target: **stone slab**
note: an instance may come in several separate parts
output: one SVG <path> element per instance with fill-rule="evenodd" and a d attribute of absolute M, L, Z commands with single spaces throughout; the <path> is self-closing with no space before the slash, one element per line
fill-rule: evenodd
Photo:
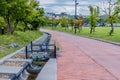
<path fill-rule="evenodd" d="M 38 75 L 36 79 L 37 80 L 57 80 L 57 66 L 56 59 L 50 59 L 45 65 L 41 71 Z"/>
<path fill-rule="evenodd" d="M 32 63 L 33 60 L 31 59 L 8 59 L 5 61 L 12 61 L 23 62 L 27 62 Z"/>
<path fill-rule="evenodd" d="M 0 80 L 10 80 L 12 79 L 8 79 L 0 78 Z"/>
<path fill-rule="evenodd" d="M 20 67 L 8 66 L 0 66 L 0 73 L 11 74 L 15 74 L 22 70 L 23 68 L 24 67 Z"/>

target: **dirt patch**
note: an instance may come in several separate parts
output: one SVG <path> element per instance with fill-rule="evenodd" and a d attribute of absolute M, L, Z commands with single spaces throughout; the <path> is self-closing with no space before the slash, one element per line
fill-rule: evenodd
<path fill-rule="evenodd" d="M 9 76 L 8 74 L 0 74 L 0 78 L 5 78 L 6 79 L 7 78 L 8 80 Z"/>
<path fill-rule="evenodd" d="M 1 65 L 10 66 L 14 66 L 19 67 L 23 66 L 25 62 L 21 62 L 11 61 L 7 61 L 5 62 Z"/>
<path fill-rule="evenodd" d="M 13 58 L 18 58 L 25 59 L 26 58 L 24 54 L 17 54 L 12 57 Z"/>

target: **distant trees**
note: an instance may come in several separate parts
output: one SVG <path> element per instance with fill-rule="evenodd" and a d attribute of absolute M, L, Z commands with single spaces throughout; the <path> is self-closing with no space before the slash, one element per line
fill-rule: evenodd
<path fill-rule="evenodd" d="M 90 34 L 94 31 L 95 31 L 96 24 L 99 18 L 98 15 L 99 17 L 99 7 L 98 6 L 95 8 L 90 5 L 91 6 L 88 6 L 90 12 L 90 16 L 88 17 L 90 22 Z"/>
<path fill-rule="evenodd" d="M 53 19 L 52 22 L 53 26 L 57 27 L 57 26 L 60 22 L 60 20 L 58 19 Z"/>
<path fill-rule="evenodd" d="M 74 25 L 74 19 L 73 18 L 69 18 L 68 21 L 68 22 L 72 28 L 73 31 Z"/>
<path fill-rule="evenodd" d="M 62 17 L 61 20 L 61 26 L 65 28 L 66 30 L 67 25 L 67 21 L 66 17 Z"/>

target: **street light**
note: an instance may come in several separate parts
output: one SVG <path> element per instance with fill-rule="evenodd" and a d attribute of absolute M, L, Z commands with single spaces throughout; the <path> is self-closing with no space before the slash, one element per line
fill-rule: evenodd
<path fill-rule="evenodd" d="M 73 0 L 75 1 L 75 19 L 77 19 L 77 5 L 80 4 L 76 1 L 78 0 Z M 77 29 L 76 25 L 77 24 L 74 25 L 75 33 L 76 35 L 76 27 Z"/>
<path fill-rule="evenodd" d="M 78 4 L 77 0 L 75 0 L 75 19 L 77 19 L 77 6 L 79 3 Z"/>

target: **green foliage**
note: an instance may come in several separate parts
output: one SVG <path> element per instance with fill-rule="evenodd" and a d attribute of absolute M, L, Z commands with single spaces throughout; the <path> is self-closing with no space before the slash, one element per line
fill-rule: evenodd
<path fill-rule="evenodd" d="M 25 28 L 27 28 L 27 24 L 29 23 L 30 25 L 30 22 L 33 26 L 33 29 L 39 26 L 39 21 L 40 23 L 41 19 L 40 17 L 44 15 L 44 10 L 43 8 L 39 8 L 39 4 L 37 0 L 0 0 L 0 7 L 1 5 L 0 10 L 0 16 L 5 19 L 4 20 L 6 23 L 7 27 L 9 27 L 7 32 L 10 34 L 13 34 L 16 29 L 19 22 L 24 22 L 25 24 Z"/>
<path fill-rule="evenodd" d="M 76 27 L 78 27 L 82 24 L 82 20 L 75 20 Z"/>
<path fill-rule="evenodd" d="M 60 20 L 54 19 L 53 18 L 52 23 L 55 27 L 56 26 L 60 23 Z"/>
<path fill-rule="evenodd" d="M 74 20 L 75 19 L 71 18 L 69 20 L 68 18 L 68 22 L 73 28 L 74 24 Z"/>
<path fill-rule="evenodd" d="M 44 25 L 45 21 L 44 21 L 42 16 L 44 15 L 44 9 L 42 8 L 38 8 L 33 12 L 32 17 L 32 19 L 30 24 L 32 25 L 32 29 L 34 30 L 38 30 L 37 29 L 40 25 Z"/>
<path fill-rule="evenodd" d="M 95 27 L 98 20 L 99 20 L 98 16 L 99 14 L 99 7 L 94 8 L 91 6 L 89 6 L 90 15 L 89 18 L 89 22 L 90 20 L 91 27 Z"/>
<path fill-rule="evenodd" d="M 66 17 L 62 17 L 61 21 L 61 25 L 62 27 L 66 27 L 67 23 L 67 21 Z"/>
<path fill-rule="evenodd" d="M 0 29 L 2 27 L 6 27 L 6 24 L 3 18 L 1 16 L 0 19 Z"/>
<path fill-rule="evenodd" d="M 90 5 L 91 6 L 88 6 L 90 12 L 90 16 L 88 18 L 90 22 L 91 27 L 90 30 L 90 35 L 94 30 L 95 32 L 95 29 L 97 22 L 99 19 L 98 15 L 99 17 L 99 7 L 98 6 L 95 8 Z"/>

